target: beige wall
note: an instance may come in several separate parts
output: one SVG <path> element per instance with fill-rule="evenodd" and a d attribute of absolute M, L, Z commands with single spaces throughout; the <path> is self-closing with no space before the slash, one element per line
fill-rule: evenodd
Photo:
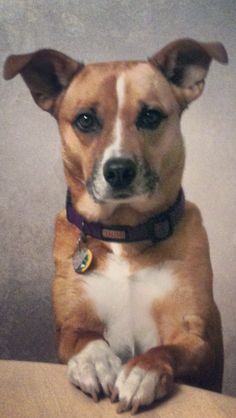
<path fill-rule="evenodd" d="M 236 62 L 235 54 L 236 32 L 236 0 L 149 0 L 70 0 L 66 1 L 34 0 L 0 0 L 0 33 L 1 63 L 8 53 L 28 52 L 46 46 L 58 49 L 74 57 L 89 61 L 147 57 L 166 43 L 176 38 L 186 36 L 202 40 L 221 40 L 225 45 L 231 58 L 229 67 L 213 64 L 209 74 L 204 95 L 199 101 L 193 104 L 183 117 L 183 132 L 186 139 L 187 159 L 184 183 L 187 197 L 197 203 L 201 208 L 209 236 L 212 260 L 215 274 L 215 296 L 222 314 L 225 342 L 225 392 L 236 396 L 236 334 L 235 330 L 236 314 L 236 261 L 235 257 L 236 237 L 236 121 L 236 90 L 235 86 Z M 57 128 L 51 117 L 37 109 L 22 81 L 19 77 L 8 83 L 1 81 L 1 117 L 0 166 L 1 170 L 0 219 L 1 264 L 0 301 L 1 328 L 0 333 L 1 358 L 35 359 L 55 361 L 50 304 L 50 282 L 53 269 L 51 254 L 54 215 L 64 204 L 65 188 L 60 159 L 60 150 Z"/>

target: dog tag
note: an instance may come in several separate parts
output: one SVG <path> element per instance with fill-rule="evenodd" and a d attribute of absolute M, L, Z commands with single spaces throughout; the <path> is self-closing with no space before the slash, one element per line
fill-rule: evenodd
<path fill-rule="evenodd" d="M 76 252 L 73 257 L 73 266 L 76 273 L 82 273 L 86 272 L 89 268 L 92 262 L 93 256 L 91 251 L 87 248 L 78 248 Z"/>

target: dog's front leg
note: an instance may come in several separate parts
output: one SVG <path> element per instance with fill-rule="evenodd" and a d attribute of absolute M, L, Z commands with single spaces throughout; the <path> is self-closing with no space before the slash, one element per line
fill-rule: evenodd
<path fill-rule="evenodd" d="M 104 330 L 104 325 L 99 318 L 95 311 L 92 303 L 87 298 L 83 283 L 75 274 L 73 269 L 71 260 L 76 248 L 79 235 L 78 230 L 66 220 L 65 213 L 63 212 L 57 216 L 54 246 L 54 256 L 56 267 L 56 272 L 53 283 L 53 301 L 54 313 L 57 330 L 58 357 L 62 363 L 68 363 L 68 373 L 70 381 L 86 393 L 91 395 L 96 402 L 98 400 L 98 396 L 101 390 L 107 395 L 110 395 L 121 366 L 120 360 L 112 351 L 103 336 Z"/>
<path fill-rule="evenodd" d="M 207 363 L 211 358 L 208 343 L 204 341 L 196 336 L 193 336 L 175 345 L 165 345 L 153 348 L 145 353 L 130 360 L 122 369 L 116 381 L 112 397 L 112 401 L 119 401 L 117 412 L 122 412 L 130 410 L 132 414 L 136 413 L 140 407 L 149 405 L 154 401 L 164 397 L 172 393 L 174 379 L 186 376 L 195 376 L 205 363 L 205 367 L 207 367 Z"/>
<path fill-rule="evenodd" d="M 68 362 L 68 376 L 71 383 L 80 388 L 83 392 L 91 396 L 96 403 L 100 393 L 103 392 L 106 396 L 111 396 L 114 384 L 121 367 L 121 360 L 113 353 L 108 344 L 104 339 L 102 335 L 96 332 L 92 331 L 71 328 L 66 326 L 61 331 L 59 346 L 59 356 L 63 362 Z"/>

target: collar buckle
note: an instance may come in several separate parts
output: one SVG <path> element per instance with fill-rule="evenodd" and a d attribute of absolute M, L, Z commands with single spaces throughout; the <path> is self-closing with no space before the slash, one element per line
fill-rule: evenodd
<path fill-rule="evenodd" d="M 173 234 L 173 226 L 172 224 L 170 215 L 169 214 L 166 216 L 159 216 L 158 219 L 153 221 L 153 233 L 152 231 L 153 241 L 155 242 L 164 240 Z"/>

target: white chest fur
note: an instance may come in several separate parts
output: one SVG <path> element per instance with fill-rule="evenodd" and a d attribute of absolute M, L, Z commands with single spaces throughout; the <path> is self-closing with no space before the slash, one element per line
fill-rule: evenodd
<path fill-rule="evenodd" d="M 131 275 L 129 269 L 129 264 L 120 257 L 116 255 L 109 255 L 108 266 L 104 274 L 92 273 L 84 276 L 88 295 L 95 305 L 98 314 L 100 318 L 105 324 L 106 329 L 105 336 L 115 354 L 125 361 L 130 357 L 144 352 L 149 349 L 159 344 L 159 336 L 157 326 L 151 314 L 151 309 L 154 302 L 159 300 L 174 289 L 174 277 L 172 269 L 167 265 L 163 265 L 160 269 L 156 266 L 143 269 Z"/>

